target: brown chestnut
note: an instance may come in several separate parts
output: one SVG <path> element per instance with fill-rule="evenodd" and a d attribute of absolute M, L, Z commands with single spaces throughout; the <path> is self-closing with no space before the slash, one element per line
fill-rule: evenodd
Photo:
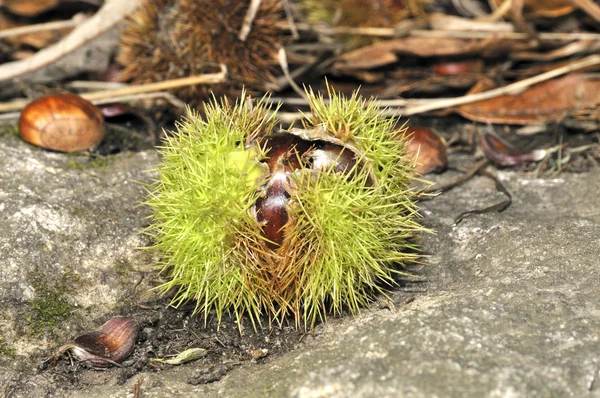
<path fill-rule="evenodd" d="M 407 149 L 407 153 L 408 157 L 413 157 L 418 155 L 417 160 L 417 165 L 414 171 L 422 175 L 432 172 L 439 173 L 446 169 L 448 163 L 447 152 L 444 144 L 440 138 L 433 132 L 427 128 L 423 127 L 411 127 L 404 133 L 410 140 Z"/>
<path fill-rule="evenodd" d="M 49 149 L 65 152 L 71 152 L 85 150 L 97 145 L 104 138 L 104 126 L 103 117 L 99 110 L 90 102 L 74 94 L 54 94 L 41 97 L 31 102 L 23 109 L 19 121 L 20 136 L 26 141 L 32 144 Z"/>
<path fill-rule="evenodd" d="M 274 134 L 263 141 L 260 145 L 265 147 L 266 156 L 264 162 L 268 165 L 271 175 L 269 180 L 263 188 L 264 195 L 257 200 L 255 207 L 257 219 L 262 226 L 263 234 L 268 240 L 267 244 L 272 250 L 282 245 L 285 237 L 284 229 L 289 220 L 289 216 L 287 207 L 290 195 L 287 190 L 290 183 L 290 174 L 299 169 L 324 170 L 332 170 L 336 173 L 347 174 L 353 169 L 357 161 L 353 152 L 339 145 L 319 140 L 312 141 L 290 134 Z M 369 180 L 368 185 L 372 184 Z"/>
<path fill-rule="evenodd" d="M 433 66 L 432 69 L 434 73 L 440 76 L 456 76 L 465 75 L 473 73 L 477 73 L 481 72 L 483 68 L 482 61 L 476 60 L 471 61 L 455 62 L 450 62 L 438 64 Z"/>
<path fill-rule="evenodd" d="M 288 175 L 284 172 L 277 172 L 271 178 L 266 188 L 265 196 L 258 199 L 256 203 L 257 220 L 262 224 L 263 234 L 269 241 L 268 246 L 273 249 L 281 245 L 284 239 L 284 227 L 289 220 L 289 216 L 287 210 L 287 206 L 289 195 L 286 190 Z"/>

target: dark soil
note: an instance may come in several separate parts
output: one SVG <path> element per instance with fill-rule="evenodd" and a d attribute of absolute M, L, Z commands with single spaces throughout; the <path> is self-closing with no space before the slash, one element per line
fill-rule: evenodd
<path fill-rule="evenodd" d="M 49 359 L 59 348 L 44 353 L 33 359 L 38 363 L 37 372 L 41 372 L 60 390 L 65 391 L 82 388 L 91 383 L 89 372 L 103 372 L 101 378 L 116 378 L 121 385 L 141 371 L 159 371 L 173 366 L 152 361 L 153 358 L 171 357 L 189 348 L 203 348 L 209 352 L 206 356 L 187 365 L 183 364 L 177 366 L 194 366 L 194 372 L 186 381 L 193 385 L 215 382 L 219 380 L 232 369 L 243 364 L 267 362 L 285 353 L 295 349 L 308 336 L 314 337 L 319 334 L 319 327 L 309 330 L 296 326 L 293 319 L 287 319 L 281 324 L 269 324 L 269 320 L 263 320 L 263 324 L 254 329 L 249 317 L 243 317 L 241 328 L 233 317 L 225 316 L 220 324 L 212 314 L 205 320 L 202 315 L 193 313 L 194 304 L 190 303 L 178 309 L 168 306 L 168 298 L 159 302 L 138 304 L 120 313 L 121 315 L 135 318 L 139 324 L 137 341 L 132 355 L 118 367 L 98 368 L 79 362 L 67 352 L 63 353 L 56 358 Z M 416 264 L 408 267 L 407 271 L 416 277 L 397 277 L 398 286 L 389 291 L 388 297 L 377 296 L 372 306 L 390 309 L 406 305 L 411 302 L 415 294 L 421 294 L 426 291 L 426 266 Z M 97 377 L 92 377 L 93 383 L 97 383 Z"/>

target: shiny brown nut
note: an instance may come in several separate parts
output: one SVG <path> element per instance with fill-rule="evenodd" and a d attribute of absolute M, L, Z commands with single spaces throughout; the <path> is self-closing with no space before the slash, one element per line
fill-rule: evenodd
<path fill-rule="evenodd" d="M 26 141 L 34 145 L 58 151 L 67 152 L 86 150 L 98 144 L 104 136 L 104 124 L 102 115 L 96 107 L 88 101 L 74 94 L 54 94 L 41 97 L 28 104 L 22 112 L 19 121 L 20 136 Z"/>
<path fill-rule="evenodd" d="M 257 219 L 262 226 L 264 236 L 268 239 L 268 246 L 273 249 L 281 245 L 284 239 L 284 228 L 289 219 L 287 207 L 289 196 L 285 189 L 288 177 L 285 172 L 280 171 L 274 174 L 271 178 L 266 189 L 265 196 L 258 199 L 256 203 Z"/>
<path fill-rule="evenodd" d="M 135 319 L 127 317 L 117 317 L 109 320 L 98 330 L 83 334 L 77 337 L 74 342 L 66 346 L 70 348 L 75 357 L 81 361 L 86 361 L 95 366 L 102 367 L 121 362 L 129 356 L 134 348 L 137 337 L 138 329 L 138 324 Z"/>
<path fill-rule="evenodd" d="M 438 64 L 433 66 L 432 69 L 434 73 L 440 76 L 455 76 L 464 75 L 472 73 L 478 73 L 482 71 L 483 67 L 483 62 L 479 60 L 469 60 L 471 61 L 455 62 L 450 62 Z"/>
<path fill-rule="evenodd" d="M 440 138 L 429 129 L 422 127 L 411 127 L 404 133 L 410 141 L 407 148 L 407 154 L 410 159 L 417 155 L 417 164 L 414 172 L 423 175 L 432 172 L 438 173 L 446 169 L 448 163 L 447 152 L 444 144 Z"/>

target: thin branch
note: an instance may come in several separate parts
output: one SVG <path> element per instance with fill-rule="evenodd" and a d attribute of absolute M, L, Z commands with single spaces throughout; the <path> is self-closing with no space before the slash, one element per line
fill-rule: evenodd
<path fill-rule="evenodd" d="M 80 94 L 84 99 L 93 102 L 110 98 L 110 102 L 119 97 L 125 97 L 140 94 L 160 91 L 187 86 L 199 84 L 213 84 L 226 82 L 227 70 L 225 65 L 221 65 L 221 72 L 217 73 L 201 75 L 146 84 L 130 86 L 100 91 Z M 24 108 L 31 100 L 18 100 L 0 104 L 0 112 L 5 112 L 18 111 Z"/>
<path fill-rule="evenodd" d="M 251 30 L 252 24 L 255 18 L 259 8 L 261 4 L 261 0 L 251 0 L 251 2 L 244 19 L 243 24 L 238 37 L 240 41 L 245 42 Z"/>
<path fill-rule="evenodd" d="M 443 185 L 435 185 L 435 184 L 424 190 L 424 193 L 431 194 L 440 194 L 449 191 L 454 188 L 463 184 L 472 178 L 476 174 L 489 165 L 490 163 L 488 159 L 483 159 L 478 162 L 471 168 L 465 172 L 465 174 L 454 180 L 447 183 Z"/>
<path fill-rule="evenodd" d="M 507 40 L 528 40 L 529 36 L 524 33 L 500 30 L 500 31 L 458 30 L 445 30 L 441 29 L 437 30 L 415 29 L 406 31 L 405 29 L 377 27 L 347 27 L 343 26 L 333 27 L 327 27 L 315 26 L 307 24 L 297 23 L 295 25 L 296 29 L 304 31 L 313 31 L 325 35 L 353 35 L 383 37 L 400 37 L 406 34 L 411 36 L 443 38 L 476 39 L 486 39 L 493 38 Z M 549 32 L 541 32 L 537 34 L 540 41 L 563 41 L 586 40 L 600 40 L 600 34 L 596 33 L 578 32 L 571 33 Z M 283 28 L 290 29 L 289 24 L 279 24 Z"/>
<path fill-rule="evenodd" d="M 434 103 L 440 100 L 440 98 L 435 99 L 397 99 L 379 100 L 375 100 L 378 106 L 383 108 L 394 107 L 403 107 L 412 105 L 423 104 L 427 104 Z M 265 100 L 269 103 L 276 104 L 281 103 L 285 105 L 294 106 L 308 106 L 308 100 L 304 98 L 290 97 L 272 97 Z M 324 103 L 327 104 L 329 103 L 329 99 L 324 97 Z M 444 99 L 449 99 L 447 98 L 441 98 Z"/>
<path fill-rule="evenodd" d="M 141 4 L 141 0 L 130 0 L 126 1 L 118 0 L 107 0 L 100 10 L 94 15 L 80 24 L 64 38 L 57 43 L 41 50 L 32 56 L 22 60 L 7 63 L 0 65 L 0 81 L 12 79 L 26 74 L 39 69 L 54 62 L 90 41 L 113 27 Z"/>
<path fill-rule="evenodd" d="M 485 39 L 494 38 L 500 40 L 529 40 L 530 37 L 527 34 L 518 32 L 497 32 L 475 31 L 447 30 L 426 30 L 418 29 L 410 32 L 411 36 L 425 37 L 444 38 L 475 39 Z M 600 34 L 594 33 L 567 33 L 545 32 L 538 32 L 538 39 L 542 41 L 562 41 L 585 40 L 600 40 Z"/>
<path fill-rule="evenodd" d="M 286 52 L 284 47 L 281 47 L 278 52 L 278 59 L 283 72 L 285 77 L 292 88 L 298 95 L 308 101 L 308 99 L 304 91 L 295 82 L 290 74 L 289 70 L 289 66 L 287 60 Z"/>
<path fill-rule="evenodd" d="M 291 32 L 294 40 L 298 40 L 300 36 L 299 35 L 298 30 L 295 23 L 293 14 L 292 9 L 289 3 L 289 0 L 282 0 L 287 21 L 288 21 L 289 29 Z"/>
<path fill-rule="evenodd" d="M 576 5 L 578 7 L 588 14 L 589 16 L 593 18 L 598 22 L 600 22 L 600 6 L 590 0 L 570 0 L 572 4 Z"/>
<path fill-rule="evenodd" d="M 554 69 L 536 76 L 529 78 L 498 88 L 479 93 L 466 95 L 461 97 L 444 99 L 428 104 L 424 104 L 406 107 L 402 112 L 403 115 L 408 116 L 439 109 L 443 109 L 489 99 L 502 95 L 519 93 L 531 86 L 571 72 L 600 64 L 600 55 L 593 55 L 567 65 Z"/>
<path fill-rule="evenodd" d="M 102 90 L 118 88 L 127 87 L 129 84 L 119 82 L 97 81 L 76 80 L 71 82 L 66 83 L 66 87 L 73 89 L 80 90 Z"/>
<path fill-rule="evenodd" d="M 2 30 L 0 32 L 0 39 L 34 33 L 44 31 L 58 30 L 68 28 L 73 28 L 77 26 L 87 19 L 86 15 L 82 13 L 78 13 L 68 20 L 56 21 L 37 24 Z"/>
<path fill-rule="evenodd" d="M 501 19 L 510 11 L 512 4 L 512 0 L 505 0 L 499 7 L 494 10 L 492 14 L 477 18 L 476 21 L 481 22 L 493 22 L 497 21 Z"/>

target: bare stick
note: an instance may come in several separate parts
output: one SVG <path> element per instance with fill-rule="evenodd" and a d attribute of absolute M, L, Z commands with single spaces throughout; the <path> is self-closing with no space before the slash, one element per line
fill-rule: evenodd
<path fill-rule="evenodd" d="M 179 109 L 182 114 L 187 115 L 186 104 L 182 100 L 167 92 L 159 91 L 160 92 L 155 92 L 131 95 L 124 95 L 90 101 L 95 105 L 101 105 L 110 103 L 125 102 L 129 102 L 141 100 L 159 99 L 163 99 L 175 107 Z M 21 113 L 19 110 L 14 112 L 4 113 L 0 114 L 0 122 L 14 121 L 19 119 Z"/>
<path fill-rule="evenodd" d="M 308 112 L 277 112 L 277 117 L 280 122 L 285 125 L 289 125 L 294 123 L 295 122 L 304 118 L 310 118 L 312 113 Z"/>
<path fill-rule="evenodd" d="M 511 8 L 512 4 L 512 0 L 505 0 L 493 13 L 476 19 L 477 22 L 494 22 L 499 20 L 504 17 L 504 16 Z"/>
<path fill-rule="evenodd" d="M 600 65 L 600 55 L 593 55 L 567 65 L 549 71 L 508 85 L 483 92 L 454 98 L 428 99 L 403 99 L 381 100 L 377 102 L 380 107 L 388 108 L 383 112 L 390 116 L 408 116 L 439 109 L 443 109 L 489 99 L 508 94 L 516 94 L 521 92 L 531 86 L 556 77 L 578 70 L 592 66 Z M 281 101 L 290 105 L 302 106 L 307 104 L 306 99 L 286 99 L 273 97 L 271 100 L 275 102 Z"/>
<path fill-rule="evenodd" d="M 403 107 L 412 105 L 436 103 L 440 98 L 435 99 L 398 99 L 378 100 L 374 100 L 378 106 L 383 108 L 390 107 Z M 305 98 L 289 97 L 272 97 L 265 100 L 268 103 L 276 104 L 281 103 L 286 105 L 295 106 L 307 106 L 309 101 Z M 324 97 L 324 103 L 327 104 L 329 103 L 329 99 Z M 446 99 L 448 98 L 441 98 Z"/>
<path fill-rule="evenodd" d="M 72 89 L 87 90 L 102 90 L 118 88 L 127 87 L 129 84 L 119 82 L 97 81 L 76 80 L 66 83 L 67 87 Z"/>
<path fill-rule="evenodd" d="M 167 92 L 160 91 L 158 92 L 144 93 L 138 94 L 117 96 L 108 98 L 95 100 L 90 102 L 96 105 L 101 105 L 109 103 L 122 102 L 128 102 L 140 100 L 159 99 L 163 99 L 170 103 L 177 108 L 183 111 L 186 109 L 186 105 L 184 101 L 173 95 Z"/>
<path fill-rule="evenodd" d="M 299 96 L 303 98 L 308 102 L 308 98 L 304 92 L 295 82 L 291 76 L 289 70 L 285 48 L 281 47 L 278 52 L 278 59 L 283 72 L 289 84 L 292 88 Z"/>
<path fill-rule="evenodd" d="M 22 60 L 7 63 L 0 65 L 0 81 L 12 79 L 26 74 L 39 69 L 58 60 L 106 31 L 123 19 L 136 8 L 141 2 L 141 0 L 130 0 L 126 1 L 118 0 L 107 0 L 100 10 L 93 16 L 77 26 L 72 32 L 57 43 L 41 50 L 32 56 Z"/>
<path fill-rule="evenodd" d="M 498 88 L 479 93 L 467 95 L 461 97 L 444 99 L 428 104 L 424 104 L 406 107 L 402 112 L 403 115 L 407 116 L 439 109 L 447 108 L 488 99 L 507 94 L 516 94 L 533 85 L 568 73 L 577 70 L 596 65 L 600 65 L 600 55 L 593 55 L 567 65 L 554 69 L 536 76 L 529 78 Z"/>
<path fill-rule="evenodd" d="M 68 20 L 56 21 L 43 23 L 8 29 L 0 30 L 0 39 L 44 31 L 49 31 L 75 27 L 87 19 L 86 15 L 82 13 L 78 13 Z"/>
<path fill-rule="evenodd" d="M 261 0 L 251 0 L 251 2 L 244 19 L 243 24 L 238 37 L 242 42 L 245 42 L 251 30 L 252 24 L 256 16 L 258 10 L 261 4 Z"/>
<path fill-rule="evenodd" d="M 483 159 L 478 162 L 471 168 L 465 172 L 465 174 L 454 180 L 442 185 L 433 185 L 424 190 L 424 193 L 432 194 L 440 194 L 449 191 L 454 188 L 463 184 L 472 178 L 476 174 L 481 170 L 489 165 L 489 160 Z"/>
<path fill-rule="evenodd" d="M 529 40 L 528 34 L 517 32 L 498 32 L 476 31 L 444 30 L 426 30 L 418 29 L 410 32 L 411 36 L 425 37 L 446 38 L 473 39 L 482 39 L 495 38 L 499 40 L 503 39 L 508 40 Z M 600 40 L 600 34 L 594 33 L 567 33 L 541 32 L 537 34 L 540 41 L 563 41 L 584 40 L 588 39 L 593 40 Z"/>
<path fill-rule="evenodd" d="M 600 6 L 597 4 L 589 0 L 571 0 L 571 3 L 582 9 L 584 11 L 598 22 L 600 22 Z"/>
<path fill-rule="evenodd" d="M 81 94 L 83 98 L 93 102 L 104 99 L 109 99 L 114 100 L 114 98 L 166 90 L 181 87 L 199 84 L 210 84 L 221 83 L 226 81 L 227 70 L 225 65 L 221 65 L 222 72 L 217 73 L 200 75 L 140 85 L 131 86 L 100 91 Z M 0 104 L 0 112 L 5 112 L 18 111 L 24 108 L 31 100 L 18 100 Z"/>
<path fill-rule="evenodd" d="M 496 31 L 460 30 L 436 30 L 414 29 L 407 32 L 410 36 L 443 38 L 480 39 L 486 39 L 493 38 L 509 40 L 528 40 L 529 36 L 524 33 L 500 30 Z M 389 37 L 396 37 L 401 36 L 402 31 L 396 28 L 374 27 L 347 27 L 343 26 L 333 27 L 327 27 L 313 26 L 308 24 L 296 23 L 295 25 L 296 29 L 304 31 L 314 31 L 320 34 L 327 35 L 346 35 L 350 34 L 364 36 Z M 585 40 L 600 40 L 600 34 L 596 33 L 579 32 L 571 33 L 545 32 L 541 32 L 537 34 L 540 41 L 562 41 Z M 287 23 L 279 26 L 290 29 Z"/>
<path fill-rule="evenodd" d="M 291 7 L 288 0 L 283 0 L 283 3 L 284 9 L 291 33 L 294 40 L 298 40 L 300 36 L 299 35 L 298 30 L 296 26 L 291 8 Z"/>

